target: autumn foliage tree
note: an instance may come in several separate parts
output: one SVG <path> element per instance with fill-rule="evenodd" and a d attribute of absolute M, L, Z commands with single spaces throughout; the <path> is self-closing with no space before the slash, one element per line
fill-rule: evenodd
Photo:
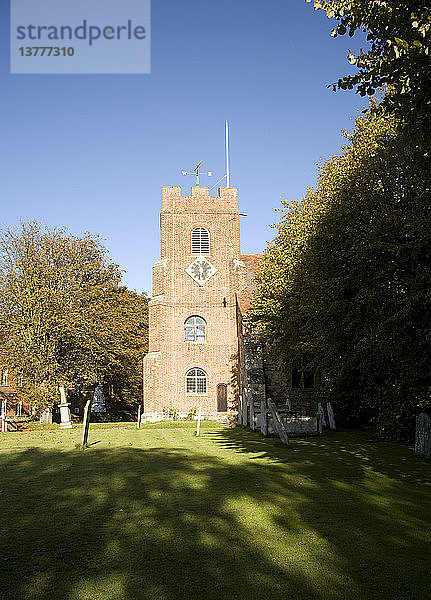
<path fill-rule="evenodd" d="M 71 235 L 65 230 L 49 230 L 36 223 L 24 223 L 17 229 L 6 229 L 0 232 L 0 319 L 3 354 L 9 365 L 24 372 L 24 393 L 30 401 L 41 407 L 52 405 L 58 397 L 58 385 L 74 386 L 78 376 L 86 378 L 88 384 L 101 383 L 105 390 L 116 397 L 139 398 L 140 362 L 146 349 L 147 333 L 147 301 L 145 297 L 120 286 L 121 274 L 119 267 L 108 260 L 106 250 L 98 238 L 87 233 L 82 239 Z"/>

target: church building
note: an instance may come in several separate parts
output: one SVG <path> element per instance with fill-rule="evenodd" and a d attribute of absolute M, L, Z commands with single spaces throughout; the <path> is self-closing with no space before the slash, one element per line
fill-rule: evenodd
<path fill-rule="evenodd" d="M 237 188 L 220 188 L 218 196 L 211 196 L 208 187 L 192 187 L 190 196 L 183 196 L 179 187 L 164 187 L 162 191 L 162 205 L 160 221 L 161 235 L 161 256 L 153 268 L 153 296 L 149 303 L 149 351 L 144 360 L 144 413 L 160 413 L 172 409 L 182 414 L 191 413 L 201 407 L 204 414 L 215 416 L 235 408 L 239 394 L 245 384 L 244 355 L 242 330 L 243 326 L 242 307 L 247 305 L 251 281 L 262 255 L 242 255 L 240 247 L 240 218 Z M 254 384 L 264 389 L 262 360 L 258 355 L 250 369 L 254 374 Z"/>

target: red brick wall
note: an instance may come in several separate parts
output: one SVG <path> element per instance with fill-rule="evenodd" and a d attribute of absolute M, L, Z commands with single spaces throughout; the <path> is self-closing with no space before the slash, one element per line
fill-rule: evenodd
<path fill-rule="evenodd" d="M 220 189 L 218 197 L 211 197 L 207 188 L 195 187 L 189 197 L 181 196 L 181 188 L 163 188 L 162 195 L 161 228 L 161 259 L 153 268 L 153 298 L 149 304 L 150 334 L 149 353 L 144 360 L 144 411 L 160 411 L 165 407 L 174 407 L 181 411 L 197 408 L 200 403 L 206 412 L 217 411 L 217 385 L 223 383 L 228 385 L 228 405 L 233 405 L 236 393 L 237 359 L 238 350 L 235 293 L 245 285 L 244 266 L 240 261 L 240 240 L 239 215 L 236 189 Z M 191 252 L 191 231 L 196 227 L 205 227 L 210 232 L 210 254 L 206 257 L 218 271 L 201 287 L 185 271 L 196 258 Z M 207 322 L 207 338 L 205 343 L 184 342 L 184 323 L 187 318 L 194 315 L 202 316 Z M 207 393 L 200 396 L 185 394 L 185 373 L 192 367 L 202 368 L 207 374 Z"/>

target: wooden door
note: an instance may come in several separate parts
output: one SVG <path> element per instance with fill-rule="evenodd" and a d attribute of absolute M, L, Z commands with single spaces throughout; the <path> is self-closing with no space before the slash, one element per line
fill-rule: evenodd
<path fill-rule="evenodd" d="M 227 384 L 218 384 L 217 389 L 217 411 L 220 412 L 226 412 L 227 410 Z"/>

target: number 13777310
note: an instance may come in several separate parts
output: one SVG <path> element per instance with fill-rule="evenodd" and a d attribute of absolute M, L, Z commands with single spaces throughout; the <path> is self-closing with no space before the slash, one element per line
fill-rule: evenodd
<path fill-rule="evenodd" d="M 49 47 L 20 47 L 18 50 L 21 56 L 52 56 L 56 57 L 61 56 L 74 56 L 74 47 L 55 47 L 51 46 Z"/>

